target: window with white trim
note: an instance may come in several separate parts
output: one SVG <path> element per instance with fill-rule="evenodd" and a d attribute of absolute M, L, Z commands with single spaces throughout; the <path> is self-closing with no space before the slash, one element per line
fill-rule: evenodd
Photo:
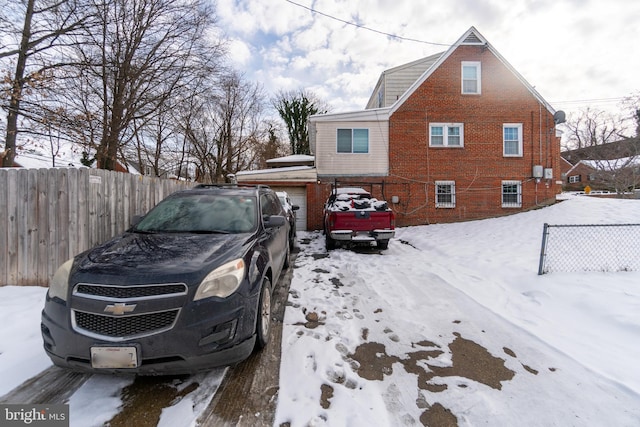
<path fill-rule="evenodd" d="M 435 181 L 435 202 L 436 208 L 454 208 L 456 203 L 455 196 L 455 181 Z"/>
<path fill-rule="evenodd" d="M 451 123 L 447 124 L 443 123 L 431 123 L 429 127 L 429 145 L 433 147 L 464 147 L 464 127 L 462 123 Z"/>
<path fill-rule="evenodd" d="M 577 183 L 581 181 L 581 176 L 579 175 L 572 175 L 574 176 L 570 176 L 568 181 L 570 182 L 568 183 Z"/>
<path fill-rule="evenodd" d="M 461 64 L 461 86 L 462 94 L 481 94 L 481 63 L 479 62 L 463 61 Z"/>
<path fill-rule="evenodd" d="M 369 129 L 337 129 L 337 153 L 369 153 Z"/>
<path fill-rule="evenodd" d="M 503 156 L 508 157 L 523 157 L 523 147 L 522 124 L 503 124 Z"/>
<path fill-rule="evenodd" d="M 507 208 L 518 208 L 522 206 L 522 187 L 520 181 L 502 181 L 502 207 Z"/>

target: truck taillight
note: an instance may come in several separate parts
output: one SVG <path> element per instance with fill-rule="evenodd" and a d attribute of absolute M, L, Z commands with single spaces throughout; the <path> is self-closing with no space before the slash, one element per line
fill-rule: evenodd
<path fill-rule="evenodd" d="M 395 229 L 395 215 L 392 211 L 390 214 L 390 223 L 391 229 Z"/>
<path fill-rule="evenodd" d="M 331 213 L 329 216 L 329 227 L 332 228 L 334 227 L 335 223 L 336 215 L 335 213 Z"/>

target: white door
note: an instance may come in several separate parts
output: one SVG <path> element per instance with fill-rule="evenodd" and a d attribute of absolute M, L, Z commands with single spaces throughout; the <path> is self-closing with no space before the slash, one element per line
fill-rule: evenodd
<path fill-rule="evenodd" d="M 303 231 L 307 230 L 307 204 L 306 187 L 292 187 L 287 190 L 288 192 L 293 204 L 299 206 L 299 210 L 296 211 L 296 229 Z"/>
<path fill-rule="evenodd" d="M 303 231 L 307 231 L 307 206 L 306 187 L 288 187 L 270 186 L 275 191 L 286 191 L 288 194 L 293 204 L 299 206 L 299 208 L 296 212 L 296 230 Z"/>

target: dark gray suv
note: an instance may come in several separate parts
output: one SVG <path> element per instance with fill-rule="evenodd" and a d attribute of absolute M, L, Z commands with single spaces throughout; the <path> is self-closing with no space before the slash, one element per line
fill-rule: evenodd
<path fill-rule="evenodd" d="M 272 290 L 281 272 L 289 266 L 290 249 L 288 243 L 289 225 L 278 197 L 267 186 L 202 185 L 190 190 L 176 192 L 163 200 L 136 224 L 123 234 L 68 261 L 60 267 L 51 280 L 42 316 L 41 327 L 45 350 L 55 365 L 80 371 L 126 373 L 153 375 L 190 373 L 240 361 L 267 344 L 269 338 Z"/>

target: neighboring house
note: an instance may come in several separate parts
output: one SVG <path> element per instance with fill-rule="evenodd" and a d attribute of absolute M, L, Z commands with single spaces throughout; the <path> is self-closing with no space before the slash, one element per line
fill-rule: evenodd
<path fill-rule="evenodd" d="M 563 191 L 583 191 L 588 186 L 594 190 L 600 190 L 605 189 L 596 181 L 594 168 L 586 161 L 578 161 L 575 165 L 570 163 L 563 157 L 561 161 L 562 168 L 563 186 Z"/>
<path fill-rule="evenodd" d="M 14 161 L 14 166 L 30 169 L 51 168 L 55 167 L 68 168 L 78 168 L 85 167 L 82 162 L 82 153 L 79 148 L 69 143 L 62 143 L 57 149 L 54 155 L 50 147 L 37 145 L 18 147 Z M 117 160 L 115 171 L 135 174 L 139 176 L 139 172 L 131 166 L 126 166 L 121 162 Z M 92 166 L 94 168 L 98 166 L 94 162 Z"/>
<path fill-rule="evenodd" d="M 318 115 L 310 119 L 310 145 L 315 157 L 318 184 L 328 196 L 330 183 L 337 181 L 344 184 L 367 182 L 374 184 L 374 196 L 391 202 L 399 226 L 468 220 L 510 214 L 555 202 L 555 195 L 561 191 L 560 144 L 554 125 L 564 119 L 541 96 L 486 40 L 475 28 L 471 28 L 445 52 L 390 69 L 382 74 L 364 111 Z M 315 228 L 321 228 L 321 222 L 310 219 Z"/>
<path fill-rule="evenodd" d="M 599 145 L 561 152 L 563 169 L 563 189 L 567 191 L 582 191 L 588 185 L 591 190 L 602 190 L 622 192 L 640 187 L 640 139 L 636 137 Z"/>

